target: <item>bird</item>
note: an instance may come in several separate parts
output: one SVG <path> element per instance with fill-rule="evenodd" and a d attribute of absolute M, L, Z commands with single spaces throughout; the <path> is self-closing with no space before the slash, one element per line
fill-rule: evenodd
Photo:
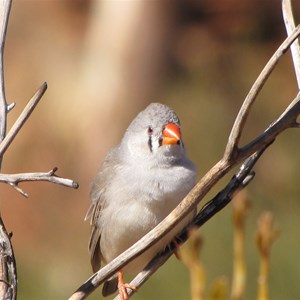
<path fill-rule="evenodd" d="M 90 197 L 92 202 L 84 220 L 90 219 L 91 231 L 89 243 L 89 250 L 92 268 L 94 272 L 98 271 L 102 264 L 107 264 L 135 243 L 163 220 L 182 200 L 195 185 L 196 169 L 194 164 L 187 156 L 185 147 L 182 138 L 180 121 L 174 110 L 161 103 L 151 103 L 132 120 L 118 146 L 108 152 L 91 186 Z M 164 249 L 174 238 L 193 218 L 195 210 L 188 215 L 181 222 L 159 241 L 130 263 L 103 284 L 102 296 L 107 296 L 119 290 L 121 299 L 128 299 L 126 288 L 136 289 L 123 281 L 123 272 L 129 273 L 141 271 L 154 256 Z"/>

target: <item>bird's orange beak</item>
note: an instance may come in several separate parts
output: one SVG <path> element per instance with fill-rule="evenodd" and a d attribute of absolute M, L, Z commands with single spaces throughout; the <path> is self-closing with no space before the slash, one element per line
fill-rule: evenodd
<path fill-rule="evenodd" d="M 173 123 L 168 123 L 164 128 L 162 132 L 163 137 L 162 142 L 163 145 L 169 145 L 176 144 L 180 141 L 181 137 L 181 134 L 180 129 L 177 125 Z"/>

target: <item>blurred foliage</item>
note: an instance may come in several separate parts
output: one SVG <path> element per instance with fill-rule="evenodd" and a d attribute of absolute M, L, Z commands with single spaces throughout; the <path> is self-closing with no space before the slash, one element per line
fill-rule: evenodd
<path fill-rule="evenodd" d="M 232 299 L 237 300 L 243 299 L 244 295 L 245 288 L 246 282 L 246 273 L 245 250 L 245 221 L 250 205 L 246 192 L 243 190 L 232 200 L 233 210 L 234 237 L 233 254 L 233 270 L 232 289 L 231 296 L 232 294 Z"/>
<path fill-rule="evenodd" d="M 184 247 L 177 249 L 179 257 L 183 263 L 189 271 L 190 275 L 190 280 L 191 300 L 200 300 L 204 299 L 205 273 L 204 268 L 202 263 L 199 258 L 199 255 L 202 243 L 200 236 L 198 234 L 198 229 L 196 228 L 189 231 L 189 239 Z"/>
<path fill-rule="evenodd" d="M 232 299 L 237 300 L 244 299 L 247 283 L 247 271 L 248 265 L 245 259 L 245 250 L 247 246 L 245 239 L 247 233 L 245 229 L 246 219 L 249 211 L 250 205 L 246 190 L 243 190 L 236 195 L 232 201 L 233 211 L 233 263 L 232 280 L 224 276 L 219 277 L 213 281 L 209 288 L 204 275 L 209 272 L 209 266 L 207 266 L 200 260 L 200 246 L 202 246 L 203 242 L 196 228 L 191 230 L 189 239 L 186 244 L 181 247 L 179 252 L 181 260 L 188 270 L 190 275 L 190 299 L 197 300 L 205 299 L 220 300 Z M 270 268 L 271 248 L 274 241 L 278 236 L 279 230 L 274 224 L 272 212 L 264 212 L 259 217 L 257 221 L 256 240 L 259 256 L 257 279 L 257 283 L 251 287 L 252 292 L 257 290 L 257 299 L 262 300 L 269 300 L 269 282 Z M 231 294 L 230 299 L 228 284 L 231 280 Z M 254 293 L 251 297 L 255 300 Z M 222 249 L 218 252 L 222 255 Z"/>
<path fill-rule="evenodd" d="M 281 15 L 280 1 L 262 0 L 239 0 L 133 1 L 99 1 L 77 0 L 69 1 L 23 0 L 13 2 L 8 31 L 5 53 L 6 94 L 9 102 L 16 102 L 17 106 L 9 115 L 9 126 L 13 123 L 29 98 L 43 81 L 47 81 L 49 87 L 41 103 L 8 151 L 4 159 L 3 172 L 49 171 L 54 165 L 59 167 L 58 174 L 75 179 L 80 183 L 80 189 L 76 191 L 45 183 L 26 183 L 21 187 L 30 194 L 30 199 L 24 199 L 8 186 L 1 185 L 1 214 L 8 230 L 14 232 L 13 243 L 17 260 L 19 277 L 19 299 L 65 299 L 91 275 L 87 250 L 89 226 L 82 221 L 89 204 L 89 186 L 107 150 L 117 144 L 129 122 L 148 102 L 159 101 L 171 106 L 180 115 L 186 145 L 190 157 L 198 166 L 199 179 L 221 156 L 232 124 L 242 102 L 253 82 L 271 55 L 286 36 Z M 300 221 L 298 215 L 300 190 L 298 171 L 300 157 L 297 153 L 300 145 L 299 131 L 291 130 L 280 136 L 256 166 L 256 177 L 249 187 L 249 196 L 252 200 L 252 211 L 245 228 L 254 228 L 261 210 L 272 210 L 281 227 L 281 237 L 273 247 L 269 291 L 271 299 L 298 299 L 300 289 L 297 280 L 300 276 L 300 269 L 296 258 L 300 250 L 300 242 L 295 236 Z M 279 64 L 262 92 L 247 123 L 243 138 L 244 143 L 263 130 L 286 107 L 297 91 L 290 54 L 287 54 Z M 227 207 L 201 229 L 205 244 L 200 258 L 209 268 L 206 277 L 208 283 L 218 276 L 230 277 L 232 272 L 231 225 L 231 208 Z M 172 259 L 154 275 L 136 295 L 134 299 L 189 299 L 189 276 L 183 265 Z M 245 299 L 254 299 L 256 295 L 255 285 L 259 258 L 251 237 L 249 233 L 245 237 L 248 272 Z M 300 1 L 294 1 L 296 20 L 300 15 Z M 99 299 L 100 291 L 93 294 L 89 299 Z M 224 182 L 225 178 L 210 194 L 212 196 Z"/>
<path fill-rule="evenodd" d="M 269 299 L 269 291 L 268 282 L 270 270 L 270 262 L 271 248 L 274 241 L 278 236 L 279 230 L 274 226 L 273 217 L 272 213 L 268 212 L 264 212 L 258 219 L 256 238 L 257 245 L 260 255 L 260 272 L 258 280 L 258 293 L 257 300 L 265 300 Z"/>

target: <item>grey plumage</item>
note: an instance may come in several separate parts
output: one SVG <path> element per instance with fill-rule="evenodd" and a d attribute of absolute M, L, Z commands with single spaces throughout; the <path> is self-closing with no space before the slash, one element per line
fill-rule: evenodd
<path fill-rule="evenodd" d="M 90 196 L 92 203 L 86 217 L 91 219 L 91 233 L 89 245 L 92 266 L 94 271 L 100 270 L 101 262 L 107 263 L 124 251 L 163 220 L 179 203 L 195 184 L 195 166 L 186 156 L 185 150 L 181 139 L 175 144 L 163 144 L 163 131 L 166 125 L 171 123 L 180 129 L 180 122 L 174 111 L 165 105 L 157 103 L 152 103 L 133 120 L 127 129 L 120 144 L 108 153 L 92 185 Z M 180 223 L 160 241 L 123 269 L 125 270 L 140 271 L 158 251 L 162 250 L 175 234 L 179 232 L 188 222 L 192 218 L 192 213 Z M 105 296 L 116 290 L 117 278 L 114 277 L 104 285 L 103 292 Z"/>

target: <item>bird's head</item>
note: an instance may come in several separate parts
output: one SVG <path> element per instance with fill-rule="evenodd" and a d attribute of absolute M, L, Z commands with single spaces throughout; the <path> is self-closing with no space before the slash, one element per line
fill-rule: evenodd
<path fill-rule="evenodd" d="M 125 155 L 137 160 L 143 159 L 147 160 L 151 160 L 158 163 L 177 160 L 185 157 L 184 145 L 183 145 L 180 127 L 180 123 L 179 119 L 173 110 L 163 104 L 157 103 L 151 103 L 146 109 L 139 113 L 129 126 L 124 136 L 120 145 L 120 149 Z"/>

